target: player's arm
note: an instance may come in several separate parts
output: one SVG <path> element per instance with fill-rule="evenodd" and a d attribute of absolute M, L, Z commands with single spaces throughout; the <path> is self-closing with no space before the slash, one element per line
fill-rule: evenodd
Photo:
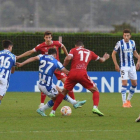
<path fill-rule="evenodd" d="M 99 58 L 99 62 L 103 63 L 104 62 L 108 59 L 109 59 L 110 55 L 106 53 L 103 55 L 104 56 Z"/>
<path fill-rule="evenodd" d="M 16 56 L 16 58 L 17 60 L 24 57 L 28 56 L 36 52 L 35 49 L 33 49 L 28 51 L 27 51 L 24 53 L 18 56 Z"/>
<path fill-rule="evenodd" d="M 68 52 L 65 46 L 63 44 L 61 48 L 62 49 L 66 56 L 68 56 Z"/>
<path fill-rule="evenodd" d="M 138 60 L 137 61 L 136 68 L 137 70 L 140 69 L 140 56 L 135 49 L 133 53 L 134 55 Z"/>
<path fill-rule="evenodd" d="M 11 69 L 11 70 L 12 75 L 15 71 L 15 67 L 14 65 Z"/>
<path fill-rule="evenodd" d="M 39 56 L 34 56 L 36 57 L 32 57 L 28 59 L 21 63 L 16 62 L 18 63 L 15 64 L 19 67 L 21 67 L 29 63 L 36 61 L 40 59 Z"/>
<path fill-rule="evenodd" d="M 112 58 L 115 66 L 115 70 L 119 72 L 120 70 L 120 68 L 118 64 L 116 59 L 116 55 L 117 51 L 113 50 L 112 54 Z"/>
<path fill-rule="evenodd" d="M 64 61 L 63 66 L 66 67 L 72 59 L 72 55 L 69 55 L 65 57 Z"/>
<path fill-rule="evenodd" d="M 68 74 L 70 72 L 64 67 L 60 70 L 66 74 Z"/>

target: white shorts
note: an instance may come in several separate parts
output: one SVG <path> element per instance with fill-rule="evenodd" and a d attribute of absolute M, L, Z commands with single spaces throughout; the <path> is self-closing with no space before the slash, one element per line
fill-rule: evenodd
<path fill-rule="evenodd" d="M 46 88 L 46 86 L 43 86 L 39 84 L 38 86 L 39 90 L 45 94 L 50 98 L 56 97 L 57 93 L 58 95 L 58 90 L 56 89 L 56 85 L 52 84 L 52 88 L 49 92 Z"/>
<path fill-rule="evenodd" d="M 130 67 L 121 67 L 120 73 L 121 77 L 122 80 L 126 80 L 130 79 L 133 80 L 137 80 L 137 78 L 136 67 L 134 66 Z"/>
<path fill-rule="evenodd" d="M 7 82 L 8 81 L 0 77 L 0 96 L 4 96 L 6 93 L 8 87 Z"/>

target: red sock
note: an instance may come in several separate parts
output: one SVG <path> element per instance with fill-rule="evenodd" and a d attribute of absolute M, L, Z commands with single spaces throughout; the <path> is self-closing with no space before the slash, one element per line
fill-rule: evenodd
<path fill-rule="evenodd" d="M 72 90 L 68 92 L 68 94 L 71 98 L 75 100 L 75 98 L 73 90 Z"/>
<path fill-rule="evenodd" d="M 94 91 L 93 94 L 93 105 L 98 106 L 99 102 L 99 92 L 98 91 Z"/>
<path fill-rule="evenodd" d="M 62 94 L 58 94 L 57 98 L 56 98 L 53 108 L 54 112 L 55 111 L 62 101 L 65 96 Z"/>
<path fill-rule="evenodd" d="M 42 91 L 41 94 L 41 103 L 44 103 L 46 96 Z"/>

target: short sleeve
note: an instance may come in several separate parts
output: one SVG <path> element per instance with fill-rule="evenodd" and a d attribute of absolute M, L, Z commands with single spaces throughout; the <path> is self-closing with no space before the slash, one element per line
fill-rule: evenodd
<path fill-rule="evenodd" d="M 16 66 L 16 56 L 14 54 L 14 56 L 13 63 L 14 61 L 13 66 Z"/>
<path fill-rule="evenodd" d="M 33 49 L 36 51 L 40 51 L 41 44 L 40 46 L 40 44 L 38 45 Z"/>
<path fill-rule="evenodd" d="M 64 69 L 64 67 L 61 62 L 57 61 L 57 68 L 61 70 L 63 67 Z"/>
<path fill-rule="evenodd" d="M 59 48 L 63 46 L 63 45 L 59 40 L 58 42 L 58 46 Z"/>
<path fill-rule="evenodd" d="M 93 60 L 97 61 L 100 57 L 98 55 L 91 51 L 92 59 Z"/>
<path fill-rule="evenodd" d="M 44 55 L 40 54 L 37 56 L 41 59 L 43 56 Z"/>
<path fill-rule="evenodd" d="M 137 50 L 136 49 L 135 41 L 133 39 L 133 51 Z"/>
<path fill-rule="evenodd" d="M 75 50 L 71 49 L 68 55 L 71 55 L 73 58 L 74 51 Z"/>
<path fill-rule="evenodd" d="M 118 41 L 115 46 L 114 50 L 117 51 L 120 49 L 120 41 Z"/>

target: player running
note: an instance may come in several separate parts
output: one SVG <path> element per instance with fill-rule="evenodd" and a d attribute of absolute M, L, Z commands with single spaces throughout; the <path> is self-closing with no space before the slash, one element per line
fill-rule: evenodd
<path fill-rule="evenodd" d="M 64 52 L 67 57 L 68 53 L 66 48 L 63 44 L 58 41 L 52 41 L 52 33 L 50 31 L 46 31 L 44 34 L 44 40 L 46 41 L 38 45 L 34 48 L 33 49 L 26 52 L 18 56 L 17 55 L 17 60 L 24 57 L 28 56 L 36 52 L 41 52 L 41 54 L 48 54 L 48 49 L 51 48 L 56 48 L 57 52 L 57 54 L 56 58 L 59 62 L 60 61 L 59 58 L 59 48 L 61 48 Z M 62 81 L 64 83 L 67 77 L 66 74 L 61 71 L 55 71 L 54 73 L 57 79 Z M 41 102 L 40 106 L 41 108 L 44 104 L 44 100 L 45 102 L 46 95 L 41 92 Z M 75 99 L 74 94 L 72 89 L 70 92 L 69 90 L 69 96 L 74 99 Z"/>
<path fill-rule="evenodd" d="M 99 62 L 104 62 L 109 58 L 109 54 L 105 53 L 103 57 L 100 57 L 93 52 L 89 50 L 84 48 L 84 46 L 83 42 L 79 41 L 75 44 L 75 48 L 71 49 L 69 55 L 65 57 L 64 64 L 62 65 L 67 66 L 71 59 L 71 68 L 67 78 L 64 84 L 64 88 L 62 92 L 62 94 L 59 94 L 54 104 L 53 109 L 50 114 L 50 116 L 55 116 L 55 112 L 57 108 L 62 101 L 66 94 L 73 89 L 74 86 L 78 83 L 79 83 L 85 88 L 89 90 L 93 93 L 93 107 L 92 112 L 99 115 L 100 116 L 104 116 L 104 114 L 98 110 L 99 97 L 99 93 L 98 89 L 96 85 L 90 78 L 87 74 L 87 68 L 88 64 L 91 60 L 95 60 L 95 61 L 99 60 Z"/>
<path fill-rule="evenodd" d="M 14 73 L 15 69 L 16 58 L 14 54 L 10 53 L 12 52 L 13 43 L 12 42 L 8 40 L 4 40 L 2 43 L 2 48 L 3 46 L 4 50 L 0 51 L 0 103 L 1 105 L 1 101 L 6 93 L 7 90 L 9 86 L 9 82 L 11 73 Z"/>
<path fill-rule="evenodd" d="M 115 66 L 115 70 L 119 72 L 120 72 L 122 83 L 121 91 L 122 97 L 123 107 L 126 108 L 132 107 L 130 101 L 135 91 L 137 84 L 137 78 L 136 69 L 140 68 L 139 67 L 140 60 L 140 56 L 138 54 L 136 50 L 135 42 L 134 40 L 130 40 L 131 37 L 131 33 L 129 29 L 125 29 L 123 32 L 123 39 L 117 42 L 117 43 L 112 53 L 112 58 Z M 127 85 L 127 80 L 130 79 L 131 81 L 132 86 L 131 86 L 127 97 L 127 101 L 126 99 Z M 120 67 L 117 62 L 116 57 L 117 52 L 119 53 L 120 57 Z M 136 67 L 134 62 L 133 55 L 138 59 L 138 61 Z"/>
<path fill-rule="evenodd" d="M 20 67 L 21 67 L 28 63 L 39 60 L 40 61 L 39 68 L 39 84 L 38 86 L 41 92 L 42 92 L 52 99 L 42 107 L 39 109 L 37 109 L 37 111 L 41 116 L 45 116 L 47 115 L 43 112 L 47 109 L 53 106 L 54 103 L 52 102 L 57 98 L 58 92 L 60 93 L 63 91 L 57 87 L 57 86 L 53 84 L 53 75 L 56 69 L 60 69 L 63 72 L 67 74 L 68 74 L 69 71 L 65 68 L 64 67 L 59 61 L 55 59 L 57 55 L 57 52 L 55 48 L 50 48 L 48 51 L 48 55 L 40 55 L 30 58 L 25 61 L 21 63 L 17 63 L 17 66 Z M 85 104 L 86 100 L 77 102 L 70 97 L 69 96 L 65 96 L 64 99 L 72 104 L 73 104 L 74 108 L 77 108 Z"/>

